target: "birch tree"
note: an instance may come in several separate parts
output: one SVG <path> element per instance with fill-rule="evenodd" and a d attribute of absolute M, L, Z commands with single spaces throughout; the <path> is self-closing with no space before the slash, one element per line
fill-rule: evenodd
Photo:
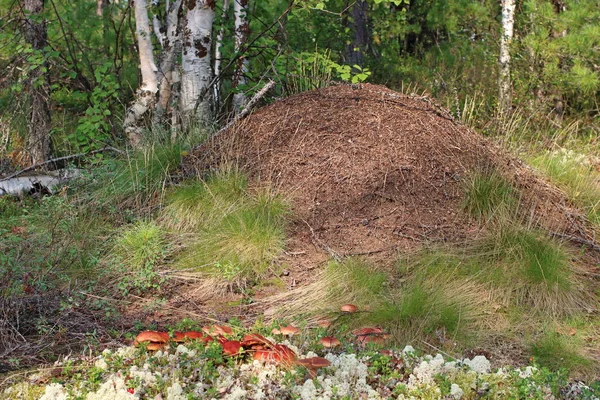
<path fill-rule="evenodd" d="M 177 0 L 170 4 L 166 2 L 167 12 L 164 27 L 160 24 L 157 17 L 154 18 L 155 34 L 157 36 L 162 47 L 160 66 L 158 77 L 159 85 L 159 95 L 153 119 L 153 124 L 158 124 L 162 122 L 163 117 L 167 110 L 172 96 L 172 86 L 179 78 L 175 70 L 176 64 L 176 55 L 181 48 L 181 44 L 179 34 L 179 13 L 181 8 L 182 0 Z"/>
<path fill-rule="evenodd" d="M 248 0 L 234 0 L 235 35 L 235 45 L 234 49 L 236 53 L 240 55 L 236 63 L 236 67 L 234 71 L 232 82 L 232 87 L 235 89 L 246 84 L 246 78 L 248 71 L 248 60 L 244 54 L 240 54 L 248 40 L 249 32 L 248 9 Z M 243 109 L 247 101 L 245 94 L 241 91 L 239 91 L 233 95 L 233 108 L 235 113 L 237 114 Z"/>
<path fill-rule="evenodd" d="M 157 68 L 155 64 L 152 45 L 147 0 L 135 0 L 136 39 L 138 44 L 142 82 L 136 93 L 136 98 L 128 109 L 125 116 L 123 124 L 126 135 L 127 134 L 130 144 L 134 147 L 139 147 L 143 138 L 142 130 L 139 125 L 139 121 L 144 115 L 155 103 L 155 96 L 158 90 Z"/>
<path fill-rule="evenodd" d="M 512 106 L 512 90 L 510 64 L 511 63 L 510 46 L 513 37 L 514 29 L 515 0 L 502 0 L 502 31 L 500 47 L 498 84 L 499 88 L 499 113 L 504 114 L 508 113 Z"/>
<path fill-rule="evenodd" d="M 211 54 L 212 29 L 215 11 L 215 0 L 186 0 L 185 5 L 186 10 L 182 44 L 181 83 L 180 108 L 184 129 L 193 122 L 198 122 L 203 126 L 211 120 L 211 98 L 208 87 L 212 77 Z"/>

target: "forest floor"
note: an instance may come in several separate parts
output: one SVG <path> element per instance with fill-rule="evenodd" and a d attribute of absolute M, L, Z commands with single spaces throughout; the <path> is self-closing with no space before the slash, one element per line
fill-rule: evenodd
<path fill-rule="evenodd" d="M 338 85 L 293 96 L 264 107 L 189 152 L 172 145 L 135 155 L 82 178 L 76 193 L 17 201 L 2 198 L 1 245 L 7 285 L 2 286 L 2 361 L 10 385 L 28 376 L 27 386 L 12 386 L 11 399 L 98 392 L 109 382 L 117 393 L 147 398 L 190 396 L 293 398 L 342 398 L 350 389 L 364 397 L 471 398 L 526 395 L 535 398 L 593 398 L 599 375 L 600 341 L 598 270 L 600 263 L 600 179 L 598 158 L 550 150 L 528 158 L 534 168 L 453 118 L 451 114 L 427 97 L 400 94 L 379 85 Z M 172 346 L 154 356 L 142 350 L 117 350 L 142 330 L 176 331 L 197 330 L 212 323 L 233 326 L 235 340 L 251 332 L 272 335 L 271 330 L 290 323 L 305 329 L 298 339 L 272 338 L 306 357 L 323 356 L 333 365 L 316 379 L 250 363 L 242 356 L 224 360 L 215 346 Z M 385 332 L 385 341 L 364 347 L 353 330 L 371 326 Z M 341 350 L 326 350 L 317 340 L 329 334 L 344 338 Z M 341 305 L 355 303 L 361 312 L 350 315 L 339 311 Z M 64 354 L 79 354 L 83 348 L 90 353 L 71 362 Z M 331 328 L 317 327 L 323 318 L 334 322 Z M 54 366 L 18 371 L 55 361 Z M 201 356 L 192 362 L 189 351 Z M 81 380 L 69 379 L 74 370 Z M 580 378 L 590 385 L 574 384 Z"/>

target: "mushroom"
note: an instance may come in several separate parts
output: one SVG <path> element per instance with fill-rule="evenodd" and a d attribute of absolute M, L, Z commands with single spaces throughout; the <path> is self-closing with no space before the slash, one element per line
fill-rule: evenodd
<path fill-rule="evenodd" d="M 320 357 L 313 357 L 311 358 L 297 360 L 296 363 L 307 368 L 309 372 L 310 378 L 315 378 L 317 374 L 317 369 L 330 366 L 331 364 L 327 359 Z"/>
<path fill-rule="evenodd" d="M 140 343 L 144 342 L 167 343 L 169 340 L 169 336 L 167 332 L 151 331 L 143 331 L 137 335 L 134 341 L 134 345 L 138 345 Z"/>
<path fill-rule="evenodd" d="M 259 334 L 254 333 L 246 335 L 243 339 L 241 344 L 244 348 L 255 349 L 255 351 L 258 347 L 263 348 L 269 348 L 273 346 L 271 342 L 263 336 Z"/>
<path fill-rule="evenodd" d="M 364 327 L 351 332 L 356 336 L 358 341 L 360 345 L 365 346 L 369 343 L 384 344 L 385 340 L 389 339 L 391 336 L 383 331 L 383 329 L 376 327 Z"/>
<path fill-rule="evenodd" d="M 223 352 L 227 355 L 233 356 L 239 354 L 240 349 L 242 349 L 241 341 L 233 340 L 231 341 L 225 341 L 225 342 L 221 344 L 223 348 Z"/>
<path fill-rule="evenodd" d="M 356 336 L 371 335 L 377 335 L 384 334 L 384 332 L 381 328 L 375 327 L 362 327 L 364 328 L 357 329 L 351 332 Z"/>
<path fill-rule="evenodd" d="M 297 334 L 301 332 L 302 331 L 298 328 L 291 325 L 287 325 L 289 326 L 281 327 L 280 329 L 280 333 L 283 335 L 287 335 L 292 336 Z"/>
<path fill-rule="evenodd" d="M 166 345 L 166 343 L 153 342 L 148 342 L 146 349 L 152 351 L 156 351 L 161 349 L 165 347 Z"/>
<path fill-rule="evenodd" d="M 284 345 L 276 344 L 278 345 L 274 345 L 272 349 L 266 349 L 256 350 L 252 359 L 265 362 L 273 362 L 284 366 L 289 367 L 295 363 L 297 358 L 295 352 L 288 347 Z"/>
<path fill-rule="evenodd" d="M 319 343 L 324 347 L 328 348 L 332 348 L 340 345 L 342 343 L 336 338 L 331 336 L 327 336 L 319 340 Z"/>
<path fill-rule="evenodd" d="M 322 328 L 329 328 L 332 324 L 333 323 L 329 320 L 325 319 L 321 320 L 320 319 L 317 323 L 318 326 Z"/>
<path fill-rule="evenodd" d="M 359 308 L 355 305 L 351 304 L 343 304 L 345 305 L 341 306 L 341 311 L 347 313 L 353 313 L 357 311 L 358 309 Z"/>
<path fill-rule="evenodd" d="M 229 335 L 233 333 L 233 329 L 229 327 L 224 325 L 213 325 L 211 326 L 206 326 L 202 328 L 202 331 L 210 335 Z"/>

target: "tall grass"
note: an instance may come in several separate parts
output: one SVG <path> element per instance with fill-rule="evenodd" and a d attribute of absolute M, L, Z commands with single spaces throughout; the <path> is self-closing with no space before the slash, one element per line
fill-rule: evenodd
<path fill-rule="evenodd" d="M 279 196 L 267 190 L 259 190 L 252 193 L 247 188 L 247 178 L 233 167 L 219 171 L 208 177 L 205 181 L 186 184 L 173 191 L 168 197 L 168 205 L 164 208 L 162 220 L 170 228 L 187 235 L 184 247 L 174 264 L 177 268 L 191 271 L 199 276 L 210 276 L 221 278 L 228 283 L 242 285 L 249 280 L 263 276 L 274 265 L 274 261 L 284 248 L 285 242 L 285 224 L 288 208 L 286 202 Z"/>
<path fill-rule="evenodd" d="M 518 192 L 504 177 L 494 170 L 481 172 L 481 171 L 472 173 L 465 182 L 465 194 L 463 202 L 463 208 L 468 214 L 481 223 L 490 222 L 494 219 L 503 218 L 508 218 L 516 215 L 518 207 Z"/>
<path fill-rule="evenodd" d="M 123 158 L 107 161 L 101 169 L 97 172 L 91 185 L 90 200 L 103 206 L 115 206 L 119 208 L 132 208 L 141 209 L 147 207 L 151 201 L 159 200 L 165 188 L 170 182 L 170 175 L 181 165 L 181 147 L 177 145 L 163 145 L 158 144 L 135 151 Z"/>
<path fill-rule="evenodd" d="M 570 373 L 576 373 L 586 375 L 592 371 L 594 362 L 589 358 L 584 355 L 580 341 L 578 338 L 561 334 L 552 329 L 547 329 L 530 343 L 530 350 L 534 360 L 540 364 L 553 370 L 565 370 Z"/>
<path fill-rule="evenodd" d="M 351 258 L 340 262 L 330 262 L 325 271 L 312 283 L 293 292 L 280 295 L 270 300 L 280 308 L 276 316 L 304 314 L 309 316 L 330 313 L 335 315 L 341 305 L 347 303 L 357 304 L 361 313 L 346 315 L 337 314 L 340 321 L 354 327 L 375 324 L 389 331 L 395 340 L 403 344 L 414 339 L 425 339 L 425 336 L 452 336 L 459 335 L 464 338 L 469 336 L 468 331 L 476 325 L 483 297 L 477 284 L 463 279 L 454 282 L 452 276 L 441 274 L 433 276 L 411 277 L 403 276 L 400 283 L 394 284 L 394 276 L 360 259 Z"/>
<path fill-rule="evenodd" d="M 579 154 L 571 150 L 562 149 L 558 151 L 546 152 L 531 159 L 531 163 L 543 173 L 555 184 L 565 191 L 570 200 L 576 205 L 583 209 L 589 220 L 600 227 L 600 175 L 590 163 L 588 158 L 584 154 Z"/>

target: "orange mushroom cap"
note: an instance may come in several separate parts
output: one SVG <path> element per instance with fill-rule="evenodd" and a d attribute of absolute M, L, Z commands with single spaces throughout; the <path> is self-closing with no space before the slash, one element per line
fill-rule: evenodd
<path fill-rule="evenodd" d="M 358 309 L 359 308 L 355 305 L 351 304 L 343 304 L 345 305 L 341 306 L 341 311 L 343 312 L 352 313 L 357 311 Z"/>
<path fill-rule="evenodd" d="M 328 320 L 319 320 L 317 323 L 318 326 L 322 328 L 327 328 L 331 326 L 332 324 L 332 322 Z"/>
<path fill-rule="evenodd" d="M 382 335 L 386 333 L 381 328 L 375 327 L 362 327 L 364 328 L 357 329 L 351 332 L 356 336 L 371 335 Z"/>
<path fill-rule="evenodd" d="M 166 345 L 165 343 L 153 342 L 149 342 L 147 345 L 147 350 L 154 351 L 160 350 L 161 349 L 165 347 Z"/>
<path fill-rule="evenodd" d="M 319 368 L 327 367 L 332 364 L 326 359 L 321 357 L 313 357 L 311 358 L 297 360 L 296 363 L 305 367 L 308 369 L 311 377 L 316 377 L 316 373 Z"/>
<path fill-rule="evenodd" d="M 259 334 L 254 333 L 245 335 L 242 341 L 242 346 L 245 348 L 253 348 L 257 346 L 267 347 L 268 348 L 274 346 L 271 342 L 263 336 Z"/>
<path fill-rule="evenodd" d="M 239 341 L 233 340 L 231 341 L 226 341 L 222 343 L 221 344 L 223 348 L 223 352 L 228 355 L 237 355 L 242 347 L 241 342 Z"/>
<path fill-rule="evenodd" d="M 288 367 L 292 365 L 296 362 L 297 357 L 294 351 L 288 347 L 284 345 L 276 344 L 272 349 L 256 350 L 252 359 L 267 362 L 273 362 Z"/>
<path fill-rule="evenodd" d="M 213 325 L 211 326 L 206 326 L 202 328 L 203 332 L 210 335 L 229 335 L 233 333 L 233 329 L 229 327 L 224 325 Z"/>
<path fill-rule="evenodd" d="M 341 343 L 337 338 L 330 336 L 320 338 L 319 343 L 322 345 L 327 348 L 332 348 L 340 345 Z"/>
<path fill-rule="evenodd" d="M 301 332 L 302 331 L 298 328 L 291 325 L 287 325 L 289 326 L 281 327 L 280 330 L 281 334 L 286 335 L 292 336 L 297 334 Z"/>
<path fill-rule="evenodd" d="M 141 331 L 136 337 L 134 343 L 148 342 L 165 343 L 169 342 L 169 335 L 167 332 L 151 331 Z"/>

